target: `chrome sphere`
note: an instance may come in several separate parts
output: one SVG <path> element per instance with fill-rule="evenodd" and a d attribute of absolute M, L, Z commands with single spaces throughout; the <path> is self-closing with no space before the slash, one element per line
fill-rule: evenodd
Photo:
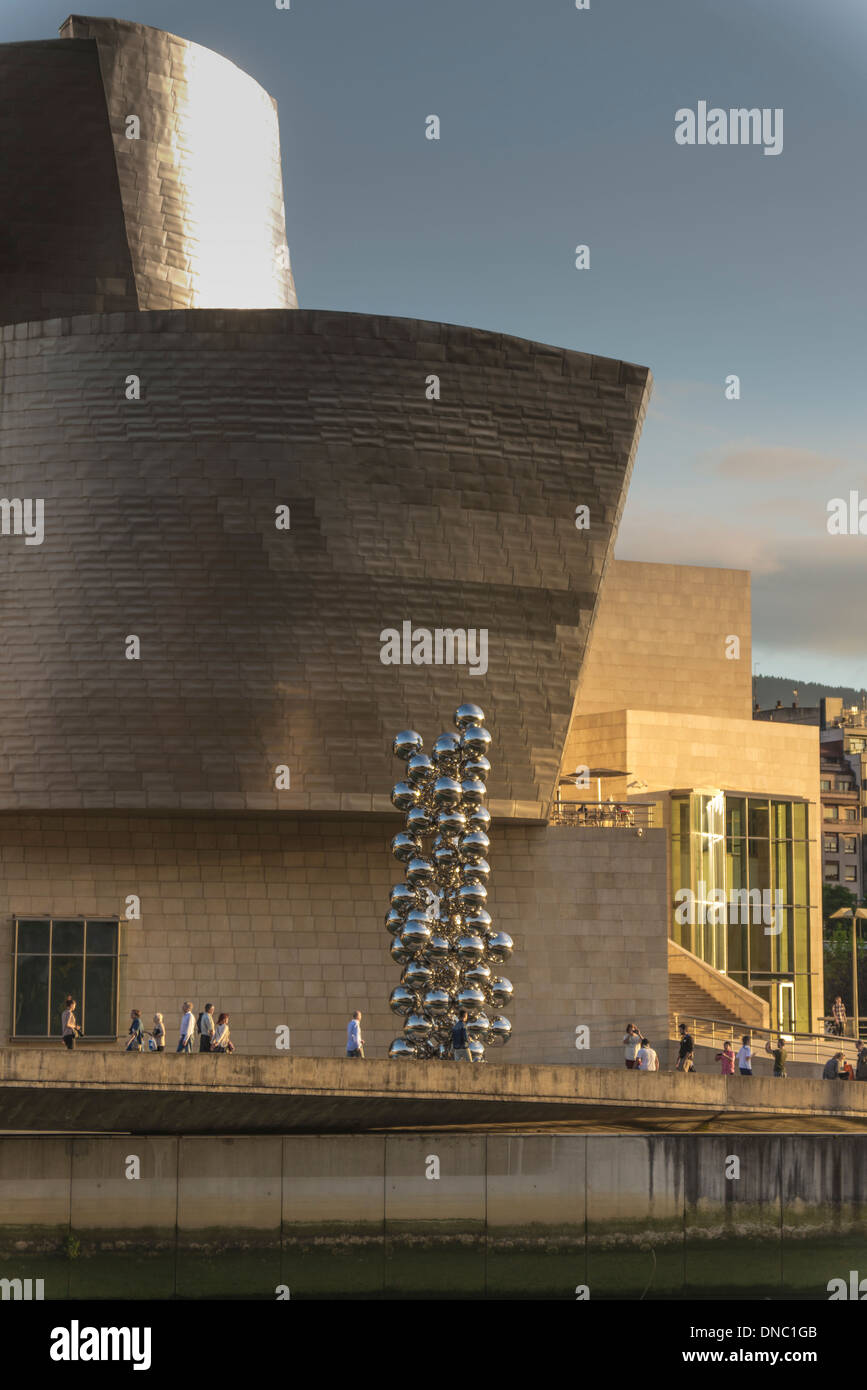
<path fill-rule="evenodd" d="M 460 868 L 460 880 L 464 883 L 477 883 L 486 884 L 490 874 L 490 866 L 485 858 L 478 861 L 462 864 Z"/>
<path fill-rule="evenodd" d="M 490 1046 L 503 1046 L 509 1041 L 511 1034 L 511 1024 L 509 1020 L 502 1016 L 495 1016 L 490 1022 L 488 1041 Z"/>
<path fill-rule="evenodd" d="M 492 919 L 489 913 L 484 909 L 478 909 L 466 914 L 463 920 L 464 927 L 468 932 L 488 938 L 492 928 Z"/>
<path fill-rule="evenodd" d="M 455 946 L 457 957 L 463 965 L 472 965 L 483 959 L 486 949 L 486 942 L 481 936 L 467 933 L 460 935 Z"/>
<path fill-rule="evenodd" d="M 434 986 L 426 991 L 422 1000 L 422 1008 L 425 1013 L 436 1019 L 444 1017 L 449 1011 L 451 1007 L 451 997 L 448 991 L 438 986 Z"/>
<path fill-rule="evenodd" d="M 403 919 L 411 909 L 417 906 L 417 894 L 407 883 L 396 884 L 391 890 L 390 897 L 391 908 L 398 913 Z"/>
<path fill-rule="evenodd" d="M 402 966 L 407 964 L 412 957 L 411 953 L 401 940 L 399 936 L 395 936 L 392 941 L 389 949 L 391 956 L 395 963 Z"/>
<path fill-rule="evenodd" d="M 400 1037 L 393 1040 L 389 1047 L 388 1055 L 390 1059 L 417 1058 L 417 1051 L 415 1046 L 404 1037 Z"/>
<path fill-rule="evenodd" d="M 438 870 L 448 871 L 457 867 L 459 863 L 458 852 L 456 846 L 442 837 L 438 837 L 439 843 L 435 842 L 431 852 L 431 859 Z"/>
<path fill-rule="evenodd" d="M 424 1040 L 428 1038 L 432 1029 L 432 1020 L 428 1015 L 418 1012 L 412 1012 L 406 1018 L 404 1025 L 404 1034 L 412 1040 Z"/>
<path fill-rule="evenodd" d="M 490 828 L 492 819 L 491 814 L 485 806 L 478 806 L 471 809 L 467 815 L 467 826 L 469 830 L 477 831 L 488 832 Z"/>
<path fill-rule="evenodd" d="M 419 804 L 411 807 L 408 811 L 406 817 L 406 829 L 409 834 L 417 836 L 425 835 L 432 830 L 434 823 L 431 812 L 426 806 Z"/>
<path fill-rule="evenodd" d="M 437 767 L 428 754 L 418 753 L 409 758 L 406 769 L 406 780 L 414 786 L 423 787 L 433 780 L 437 774 Z"/>
<path fill-rule="evenodd" d="M 482 1043 L 487 1043 L 490 1026 L 490 1022 L 487 1016 L 483 1013 L 479 1013 L 475 1019 L 468 1020 L 467 1025 L 468 1038 L 476 1039 Z"/>
<path fill-rule="evenodd" d="M 486 782 L 492 766 L 486 756 L 482 756 L 465 759 L 462 764 L 462 776 L 470 779 L 474 779 Z"/>
<path fill-rule="evenodd" d="M 459 736 L 451 732 L 441 734 L 432 747 L 432 757 L 439 770 L 446 774 L 452 773 L 457 769 L 460 759 L 460 740 Z"/>
<path fill-rule="evenodd" d="M 402 1016 L 407 1016 L 418 1011 L 419 1005 L 418 995 L 406 986 L 401 984 L 393 989 L 389 998 L 389 1006 L 393 1013 Z"/>
<path fill-rule="evenodd" d="M 476 986 L 465 985 L 458 992 L 455 999 L 455 1005 L 458 1010 L 466 1010 L 472 1018 L 485 1006 L 486 1001 L 484 992 Z"/>
<path fill-rule="evenodd" d="M 424 950 L 424 958 L 429 964 L 436 965 L 448 959 L 450 948 L 450 944 L 447 937 L 440 934 L 437 929 L 431 936 Z"/>
<path fill-rule="evenodd" d="M 476 758 L 485 756 L 489 750 L 492 742 L 492 737 L 487 729 L 478 724 L 463 727 L 461 734 L 461 750 L 463 755 Z"/>
<path fill-rule="evenodd" d="M 430 987 L 433 977 L 433 972 L 430 966 L 421 960 L 412 960 L 407 965 L 401 978 L 401 983 L 414 992 L 419 993 Z"/>
<path fill-rule="evenodd" d="M 420 798 L 420 789 L 407 782 L 401 781 L 393 787 L 391 795 L 392 804 L 399 810 L 407 811 L 417 804 Z"/>
<path fill-rule="evenodd" d="M 490 980 L 489 996 L 491 1003 L 497 1008 L 507 1008 L 513 996 L 513 985 L 506 977 L 495 977 Z"/>
<path fill-rule="evenodd" d="M 423 748 L 423 739 L 416 731 L 408 730 L 397 734 L 393 741 L 393 754 L 405 762 L 412 756 L 421 752 Z"/>
<path fill-rule="evenodd" d="M 483 960 L 479 960 L 463 972 L 463 983 L 469 986 L 475 986 L 484 991 L 488 991 L 492 978 L 492 973 L 490 968 Z"/>
<path fill-rule="evenodd" d="M 432 934 L 430 922 L 424 913 L 416 908 L 408 914 L 400 938 L 402 945 L 413 954 L 425 948 L 429 942 Z"/>
<path fill-rule="evenodd" d="M 462 863 L 475 863 L 484 859 L 490 848 L 489 838 L 485 832 L 473 830 L 466 833 L 460 837 L 458 844 L 458 853 Z"/>
<path fill-rule="evenodd" d="M 439 776 L 433 784 L 433 800 L 435 805 L 442 810 L 450 810 L 458 807 L 461 797 L 461 784 L 453 778 L 448 776 Z"/>
<path fill-rule="evenodd" d="M 466 777 L 461 784 L 461 807 L 464 811 L 469 812 L 482 805 L 487 793 L 487 788 L 484 782 L 479 779 Z"/>
<path fill-rule="evenodd" d="M 487 888 L 481 883 L 465 883 L 458 889 L 458 896 L 463 912 L 469 912 L 484 907 L 487 897 Z"/>
<path fill-rule="evenodd" d="M 466 830 L 466 816 L 461 808 L 442 811 L 438 814 L 436 820 L 437 829 L 443 836 L 458 836 Z"/>
<path fill-rule="evenodd" d="M 474 725 L 480 726 L 484 724 L 485 716 L 483 710 L 477 705 L 470 703 L 464 703 L 455 711 L 454 722 L 457 728 L 462 731 Z"/>
<path fill-rule="evenodd" d="M 385 921 L 386 930 L 393 935 L 400 932 L 402 929 L 405 913 L 392 906 L 386 916 Z"/>
<path fill-rule="evenodd" d="M 470 1052 L 473 1064 L 484 1061 L 485 1055 L 485 1049 L 484 1045 L 480 1040 L 473 1038 L 468 1038 L 468 1048 Z"/>
<path fill-rule="evenodd" d="M 421 853 L 421 846 L 417 838 L 409 833 L 402 831 L 394 836 L 391 843 L 391 851 L 400 862 L 406 862 L 413 857 Z"/>
<path fill-rule="evenodd" d="M 426 858 L 413 858 L 408 863 L 406 869 L 406 879 L 411 888 L 415 889 L 432 886 L 435 877 L 433 866 Z"/>
<path fill-rule="evenodd" d="M 487 934 L 486 945 L 486 956 L 489 961 L 499 964 L 505 963 L 511 957 L 514 944 L 511 937 L 506 932 L 498 931 L 492 931 Z"/>

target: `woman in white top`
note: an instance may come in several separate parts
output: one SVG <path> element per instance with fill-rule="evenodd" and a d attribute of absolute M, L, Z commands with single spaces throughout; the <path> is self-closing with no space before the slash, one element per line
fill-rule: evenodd
<path fill-rule="evenodd" d="M 156 1013 L 153 1017 L 153 1023 L 152 1036 L 156 1045 L 155 1051 L 165 1051 L 166 1031 L 162 1013 Z"/>
<path fill-rule="evenodd" d="M 66 999 L 66 1005 L 62 1014 L 62 1041 L 68 1050 L 74 1050 L 76 1036 L 80 1033 L 80 1029 L 76 1022 L 75 1011 L 77 1001 L 70 995 Z"/>
<path fill-rule="evenodd" d="M 737 1064 L 741 1075 L 752 1076 L 752 1072 L 751 1057 L 752 1055 L 749 1035 L 744 1035 L 742 1039 L 742 1045 L 737 1054 Z"/>
<path fill-rule="evenodd" d="M 213 1041 L 211 1047 L 211 1051 L 222 1052 L 226 1052 L 228 1048 L 230 1032 L 228 1014 L 221 1013 L 218 1019 Z"/>
<path fill-rule="evenodd" d="M 641 1045 L 638 1055 L 639 1070 L 654 1071 L 658 1070 L 659 1065 L 658 1056 L 646 1038 L 641 1038 Z"/>

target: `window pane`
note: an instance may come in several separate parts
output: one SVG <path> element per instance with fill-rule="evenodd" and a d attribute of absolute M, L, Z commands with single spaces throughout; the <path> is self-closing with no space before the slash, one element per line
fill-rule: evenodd
<path fill-rule="evenodd" d="M 799 803 L 797 802 L 792 804 L 792 826 L 793 838 L 802 839 L 806 839 L 807 835 L 807 807 L 805 803 Z"/>
<path fill-rule="evenodd" d="M 763 891 L 770 888 L 770 842 L 766 839 L 750 839 L 749 844 L 749 888 Z"/>
<path fill-rule="evenodd" d="M 117 949 L 118 923 L 113 921 L 101 921 L 87 920 L 86 947 L 88 956 L 93 955 L 116 955 Z"/>
<path fill-rule="evenodd" d="M 48 954 L 49 948 L 49 921 L 19 920 L 18 927 L 18 951 L 23 954 Z"/>
<path fill-rule="evenodd" d="M 746 842 L 742 839 L 733 839 L 729 841 L 727 861 L 728 885 L 729 890 L 736 890 L 746 888 Z"/>
<path fill-rule="evenodd" d="M 46 1036 L 48 1021 L 48 956 L 20 956 L 17 961 L 15 1035 L 20 1036 Z"/>
<path fill-rule="evenodd" d="M 63 955 L 82 954 L 84 949 L 84 921 L 53 921 L 52 954 L 57 955 Z"/>
<path fill-rule="evenodd" d="M 745 799 L 726 797 L 726 808 L 727 822 L 726 831 L 729 836 L 739 837 L 746 835 L 745 810 L 746 806 Z"/>
<path fill-rule="evenodd" d="M 85 997 L 83 1027 L 89 1036 L 109 1035 L 114 1036 L 116 1032 L 116 958 L 105 955 L 101 956 L 88 956 L 86 964 Z"/>
<path fill-rule="evenodd" d="M 749 799 L 749 836 L 768 838 L 770 833 L 769 806 L 768 802 Z"/>
<path fill-rule="evenodd" d="M 60 1036 L 62 1029 L 61 1020 L 67 994 L 72 994 L 73 998 L 80 1004 L 82 1000 L 82 975 L 83 959 L 80 955 L 74 956 L 61 956 L 53 955 L 51 962 L 51 1004 L 49 1034 L 53 1036 Z M 77 1017 L 80 1024 L 81 1019 Z"/>
<path fill-rule="evenodd" d="M 808 906 L 807 886 L 808 870 L 808 850 L 806 842 L 797 843 L 793 844 L 792 867 L 792 880 L 793 888 L 791 901 L 797 906 Z"/>
<path fill-rule="evenodd" d="M 775 865 L 775 880 L 774 889 L 780 891 L 782 895 L 781 901 L 784 905 L 792 902 L 792 888 L 790 880 L 790 865 L 791 845 L 784 841 L 779 841 L 774 845 Z"/>
<path fill-rule="evenodd" d="M 783 839 L 791 837 L 791 808 L 790 803 L 782 802 L 772 802 L 773 811 L 774 837 Z"/>

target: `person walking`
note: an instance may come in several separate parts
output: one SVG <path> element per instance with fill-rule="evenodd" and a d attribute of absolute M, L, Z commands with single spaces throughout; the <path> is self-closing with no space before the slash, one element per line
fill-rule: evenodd
<path fill-rule="evenodd" d="M 786 1070 L 787 1054 L 783 1038 L 780 1036 L 777 1041 L 777 1047 L 773 1048 L 770 1041 L 766 1041 L 765 1048 L 766 1052 L 772 1056 L 774 1062 L 773 1077 L 787 1078 L 787 1074 Z"/>
<path fill-rule="evenodd" d="M 469 1046 L 469 1040 L 466 1026 L 468 1015 L 466 1010 L 460 1010 L 457 1019 L 452 1029 L 452 1045 L 454 1059 L 472 1062 L 472 1055 Z"/>
<path fill-rule="evenodd" d="M 224 1012 L 219 1015 L 210 1050 L 211 1052 L 224 1053 L 234 1051 L 234 1047 L 230 1040 L 229 1015 Z"/>
<path fill-rule="evenodd" d="M 67 995 L 61 1021 L 62 1025 L 62 1041 L 68 1050 L 74 1050 L 76 1037 L 80 1034 L 81 1030 L 76 1021 L 75 1014 L 77 1003 L 72 996 Z"/>
<path fill-rule="evenodd" d="M 694 1054 L 695 1043 L 693 1035 L 689 1033 L 685 1024 L 679 1024 L 680 1044 L 676 1065 L 676 1069 L 686 1072 L 695 1071 Z"/>
<path fill-rule="evenodd" d="M 165 1051 L 166 1035 L 166 1030 L 162 1013 L 155 1013 L 153 1016 L 153 1023 L 152 1036 L 155 1046 L 153 1050 L 160 1052 Z"/>
<path fill-rule="evenodd" d="M 180 1036 L 177 1049 L 177 1053 L 192 1053 L 193 1041 L 195 1029 L 195 1018 L 192 1011 L 192 1003 L 186 1000 L 183 1005 L 183 1013 L 180 1026 Z"/>
<path fill-rule="evenodd" d="M 840 1051 L 830 1057 L 824 1066 L 822 1074 L 822 1079 L 845 1079 L 842 1069 L 842 1064 L 844 1060 L 844 1053 Z"/>
<path fill-rule="evenodd" d="M 858 1043 L 858 1050 L 855 1074 L 856 1080 L 863 1080 L 867 1081 L 867 1045 L 863 1041 Z"/>
<path fill-rule="evenodd" d="M 141 1011 L 135 1008 L 131 1012 L 131 1024 L 129 1030 L 129 1040 L 126 1046 L 125 1050 L 129 1052 L 142 1052 L 143 1028 L 141 1020 Z"/>
<path fill-rule="evenodd" d="M 199 1052 L 211 1052 L 215 1031 L 215 1025 L 213 1014 L 215 1005 L 207 1002 L 198 1019 L 199 1039 Z"/>
<path fill-rule="evenodd" d="M 742 1044 L 737 1054 L 737 1063 L 739 1071 L 742 1076 L 752 1076 L 752 1052 L 750 1044 L 750 1035 L 744 1035 L 742 1038 Z"/>
<path fill-rule="evenodd" d="M 629 1023 L 626 1028 L 626 1033 L 623 1040 L 625 1059 L 625 1065 L 627 1069 L 638 1069 L 637 1057 L 641 1044 L 641 1035 L 635 1023 Z"/>
<path fill-rule="evenodd" d="M 642 1038 L 638 1056 L 639 1070 L 644 1071 L 658 1071 L 659 1067 L 658 1055 L 651 1045 L 647 1038 Z"/>
<path fill-rule="evenodd" d="M 733 1075 L 735 1067 L 735 1056 L 731 1042 L 727 1039 L 724 1043 L 722 1052 L 716 1054 L 716 1060 L 721 1063 L 721 1075 Z"/>
<path fill-rule="evenodd" d="M 357 1009 L 353 1014 L 348 1024 L 347 1031 L 346 1054 L 347 1058 L 359 1058 L 364 1059 L 364 1042 L 361 1033 L 362 1012 Z"/>
<path fill-rule="evenodd" d="M 833 1003 L 832 1012 L 834 1031 L 837 1036 L 844 1037 L 845 1025 L 847 1020 L 847 1016 L 845 1006 L 840 995 L 837 995 Z"/>

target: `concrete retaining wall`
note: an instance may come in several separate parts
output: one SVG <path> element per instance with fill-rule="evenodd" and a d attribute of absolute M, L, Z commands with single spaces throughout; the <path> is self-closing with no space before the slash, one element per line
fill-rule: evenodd
<path fill-rule="evenodd" d="M 0 1138 L 0 1278 L 45 1278 L 46 1298 L 276 1298 L 281 1285 L 297 1298 L 572 1298 L 586 1284 L 591 1298 L 827 1298 L 827 1281 L 856 1269 L 867 1275 L 867 1139 L 854 1136 L 606 1136 L 435 1133 L 426 1135 L 253 1138 Z M 139 1178 L 127 1177 L 134 1157 L 140 1161 Z"/>

